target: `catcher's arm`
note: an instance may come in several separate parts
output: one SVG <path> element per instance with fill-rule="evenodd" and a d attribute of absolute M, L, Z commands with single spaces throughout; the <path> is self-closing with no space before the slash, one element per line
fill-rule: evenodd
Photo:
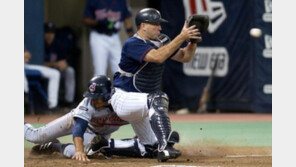
<path fill-rule="evenodd" d="M 189 62 L 191 61 L 195 53 L 196 49 L 196 44 L 191 43 L 187 43 L 189 44 L 184 48 L 180 49 L 179 50 L 171 59 L 175 60 L 176 61 L 184 63 Z"/>
<path fill-rule="evenodd" d="M 181 32 L 177 37 L 168 44 L 161 47 L 157 49 L 152 49 L 148 52 L 144 58 L 144 61 L 147 62 L 162 63 L 166 60 L 180 47 L 183 42 L 192 38 L 193 39 L 197 39 L 199 33 L 195 26 L 188 27 L 187 24 L 187 22 L 185 22 Z"/>
<path fill-rule="evenodd" d="M 209 17 L 205 15 L 192 15 L 188 17 L 188 18 L 185 22 L 186 27 L 190 27 L 195 26 L 196 29 L 195 29 L 197 33 L 194 35 L 198 35 L 194 37 L 196 38 L 190 38 L 190 42 L 184 49 L 180 49 L 172 58 L 173 60 L 181 62 L 190 62 L 193 57 L 195 53 L 196 49 L 196 45 L 197 43 L 202 41 L 202 39 L 201 35 L 206 32 L 209 25 Z M 184 26 L 183 28 L 181 34 L 184 30 Z"/>

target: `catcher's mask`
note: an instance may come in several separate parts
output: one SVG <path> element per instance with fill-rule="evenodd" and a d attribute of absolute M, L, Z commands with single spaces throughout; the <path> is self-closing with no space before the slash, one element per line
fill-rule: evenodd
<path fill-rule="evenodd" d="M 141 10 L 136 14 L 135 21 L 136 25 L 138 26 L 142 23 L 167 23 L 168 21 L 162 18 L 161 19 L 161 15 L 159 11 L 153 8 L 145 8 Z"/>
<path fill-rule="evenodd" d="M 96 76 L 91 79 L 88 84 L 88 88 L 85 92 L 83 96 L 86 97 L 93 99 L 101 98 L 102 96 L 103 100 L 103 101 L 107 102 L 110 98 L 111 90 L 111 83 L 110 78 L 107 77 L 102 75 L 98 75 L 100 76 Z"/>

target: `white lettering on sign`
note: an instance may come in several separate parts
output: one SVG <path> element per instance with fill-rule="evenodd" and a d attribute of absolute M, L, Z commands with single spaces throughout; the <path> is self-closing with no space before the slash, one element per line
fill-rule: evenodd
<path fill-rule="evenodd" d="M 263 53 L 263 57 L 268 58 L 272 58 L 272 36 L 270 35 L 265 35 L 264 37 L 265 45 L 265 50 L 264 48 L 262 55 Z"/>
<path fill-rule="evenodd" d="M 263 92 L 266 94 L 272 94 L 272 85 L 271 84 L 267 84 L 263 86 Z"/>
<path fill-rule="evenodd" d="M 263 21 L 266 22 L 272 22 L 272 0 L 264 0 L 265 12 L 262 16 Z"/>
<path fill-rule="evenodd" d="M 196 53 L 195 54 L 191 62 L 185 63 L 183 65 L 183 73 L 189 76 L 210 76 L 214 67 L 215 61 L 218 57 L 216 70 L 214 74 L 214 75 L 218 77 L 222 77 L 226 76 L 228 72 L 229 60 L 229 55 L 226 48 L 224 47 L 197 47 Z"/>

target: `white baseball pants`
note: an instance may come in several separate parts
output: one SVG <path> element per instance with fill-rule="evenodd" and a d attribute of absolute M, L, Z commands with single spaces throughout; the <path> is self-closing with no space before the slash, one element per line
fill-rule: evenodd
<path fill-rule="evenodd" d="M 58 95 L 60 79 L 60 73 L 58 70 L 44 66 L 38 65 L 26 64 L 24 65 L 26 69 L 36 70 L 40 71 L 40 72 L 42 76 L 43 77 L 48 79 L 48 86 L 47 90 L 48 96 L 49 106 L 48 106 L 50 109 L 55 108 L 58 104 Z"/>
<path fill-rule="evenodd" d="M 90 33 L 90 45 L 93 61 L 94 71 L 94 75 L 106 75 L 107 73 L 108 64 L 109 64 L 111 69 L 112 75 L 117 71 L 119 62 L 120 62 L 121 52 L 121 42 L 118 33 L 109 36 L 105 34 L 101 34 L 93 30 Z"/>
<path fill-rule="evenodd" d="M 149 115 L 154 114 L 148 109 L 147 102 L 147 93 L 128 92 L 121 90 L 123 89 L 115 88 L 115 92 L 112 96 L 110 101 L 112 106 L 114 110 L 120 118 L 124 120 L 129 122 L 132 126 L 141 143 L 145 145 L 147 144 L 152 145 L 154 145 L 157 141 L 157 139 L 151 127 L 149 120 Z"/>
<path fill-rule="evenodd" d="M 62 72 L 62 75 L 64 79 L 65 96 L 64 97 L 66 102 L 71 103 L 74 101 L 75 95 L 75 72 L 73 67 L 69 66 Z"/>

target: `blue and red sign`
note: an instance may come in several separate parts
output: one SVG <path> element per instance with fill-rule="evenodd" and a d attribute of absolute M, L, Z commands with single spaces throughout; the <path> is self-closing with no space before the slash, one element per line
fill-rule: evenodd
<path fill-rule="evenodd" d="M 161 0 L 159 9 L 162 15 L 170 23 L 162 25 L 163 33 L 167 34 L 172 39 L 179 34 L 184 23 L 185 18 L 194 13 L 199 14 L 208 15 L 210 19 L 210 24 L 207 32 L 203 36 L 203 41 L 199 43 L 195 56 L 191 62 L 184 64 L 169 60 L 166 62 L 166 66 L 163 78 L 163 88 L 170 98 L 170 103 L 171 107 L 178 106 L 179 108 L 186 107 L 190 109 L 196 109 L 200 97 L 213 68 L 215 60 L 218 59 L 218 62 L 214 80 L 211 88 L 211 100 L 208 106 L 212 109 L 229 110 L 247 110 L 255 112 L 272 112 L 272 26 L 272 0 L 266 0 L 255 1 L 245 0 L 236 1 L 226 0 Z M 258 28 L 262 30 L 262 35 L 258 38 L 253 38 L 250 34 L 251 28 Z"/>

